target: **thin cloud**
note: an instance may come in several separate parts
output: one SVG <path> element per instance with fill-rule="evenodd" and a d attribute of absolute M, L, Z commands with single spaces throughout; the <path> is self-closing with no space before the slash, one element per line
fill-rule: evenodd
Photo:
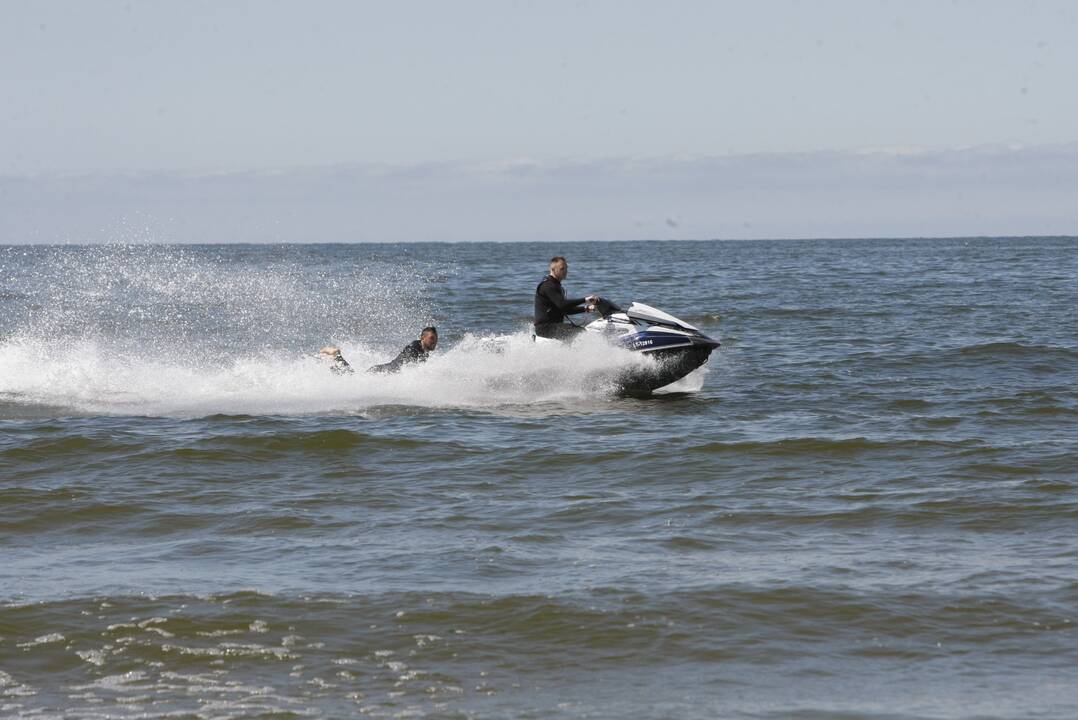
<path fill-rule="evenodd" d="M 173 173 L 0 176 L 0 243 L 132 241 L 122 233 L 122 218 L 139 218 L 140 242 L 147 234 L 168 242 L 285 242 L 603 240 L 690 237 L 681 218 L 691 218 L 693 238 L 770 238 L 1078 234 L 1078 144 L 1034 147 L 987 146 L 948 150 L 872 149 L 868 151 L 638 158 L 539 160 L 526 157 L 491 163 L 440 163 L 416 165 L 349 165 L 210 174 Z"/>

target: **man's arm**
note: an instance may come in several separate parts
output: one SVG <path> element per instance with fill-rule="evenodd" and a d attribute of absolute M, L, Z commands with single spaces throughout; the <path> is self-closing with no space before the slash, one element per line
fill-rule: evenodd
<path fill-rule="evenodd" d="M 344 359 L 340 349 L 334 346 L 327 346 L 320 349 L 320 354 L 332 362 L 331 369 L 335 374 L 353 373 L 354 371 L 348 362 Z"/>
<path fill-rule="evenodd" d="M 543 283 L 540 287 L 540 293 L 555 307 L 564 314 L 577 314 L 587 310 L 583 306 L 586 300 L 585 298 L 575 299 L 571 299 L 563 298 L 560 294 L 553 290 L 550 283 Z"/>
<path fill-rule="evenodd" d="M 417 340 L 407 346 L 392 360 L 384 364 L 375 366 L 369 369 L 368 372 L 384 372 L 395 373 L 399 371 L 404 364 L 426 361 L 426 356 Z"/>

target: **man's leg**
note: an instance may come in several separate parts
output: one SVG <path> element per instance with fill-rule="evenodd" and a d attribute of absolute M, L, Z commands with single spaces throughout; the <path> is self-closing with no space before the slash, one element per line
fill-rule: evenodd
<path fill-rule="evenodd" d="M 584 328 L 566 323 L 546 323 L 535 326 L 535 334 L 539 337 L 550 339 L 556 339 L 565 342 L 570 342 L 581 333 L 585 332 Z"/>

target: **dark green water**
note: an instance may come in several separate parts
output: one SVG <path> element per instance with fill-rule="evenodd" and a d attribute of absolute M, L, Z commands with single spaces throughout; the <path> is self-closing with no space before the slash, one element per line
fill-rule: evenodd
<path fill-rule="evenodd" d="M 430 717 L 753 718 L 1070 718 L 1078 709 L 1078 240 L 1021 238 L 964 240 L 360 246 L 0 247 L 0 716 L 18 718 Z M 598 343 L 537 351 L 525 342 L 500 355 L 482 350 L 482 336 L 525 331 L 533 289 L 554 252 L 570 256 L 569 290 L 647 302 L 692 322 L 724 344 L 691 392 L 644 399 L 618 397 L 601 381 L 602 371 L 632 361 Z M 392 377 L 333 377 L 310 353 L 333 341 L 358 365 L 385 360 L 431 321 L 442 329 L 442 344 L 430 362 Z"/>

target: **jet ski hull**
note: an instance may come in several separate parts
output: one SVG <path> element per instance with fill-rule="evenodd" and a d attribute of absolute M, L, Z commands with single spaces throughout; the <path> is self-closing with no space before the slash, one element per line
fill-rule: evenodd
<path fill-rule="evenodd" d="M 655 308 L 634 302 L 626 312 L 607 303 L 608 310 L 601 319 L 588 325 L 586 329 L 606 334 L 616 334 L 618 344 L 628 350 L 639 353 L 654 360 L 649 366 L 637 367 L 623 371 L 619 377 L 619 386 L 626 395 L 645 395 L 678 381 L 707 362 L 712 352 L 720 344 L 691 325 Z"/>
<path fill-rule="evenodd" d="M 705 364 L 711 355 L 713 346 L 701 345 L 671 349 L 659 349 L 645 354 L 656 361 L 653 367 L 629 368 L 618 375 L 616 382 L 621 393 L 634 396 L 649 395 L 654 391 L 676 382 Z"/>
<path fill-rule="evenodd" d="M 653 361 L 613 370 L 613 382 L 619 393 L 632 396 L 644 396 L 677 382 L 705 364 L 712 352 L 721 345 L 693 326 L 658 309 L 635 302 L 626 310 L 622 310 L 608 301 L 600 299 L 597 306 L 602 317 L 584 326 L 585 333 L 600 335 L 614 345 L 649 358 Z M 496 338 L 488 342 L 487 346 L 494 352 L 501 352 L 505 343 Z M 611 380 L 610 373 L 597 373 L 596 383 L 609 387 Z M 533 337 L 535 343 L 563 343 L 560 339 Z"/>

